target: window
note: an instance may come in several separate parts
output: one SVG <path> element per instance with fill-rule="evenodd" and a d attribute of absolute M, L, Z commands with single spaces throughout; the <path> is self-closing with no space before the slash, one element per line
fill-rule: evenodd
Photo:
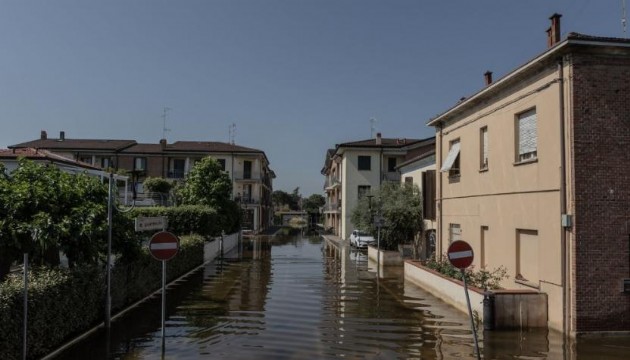
<path fill-rule="evenodd" d="M 449 244 L 455 241 L 462 240 L 462 236 L 461 235 L 462 233 L 460 224 L 455 224 L 451 223 L 450 225 L 449 223 Z"/>
<path fill-rule="evenodd" d="M 460 176 L 460 144 L 459 139 L 457 139 L 450 142 L 450 149 L 446 159 L 445 160 L 441 169 L 441 172 L 448 172 L 450 177 L 456 177 Z"/>
<path fill-rule="evenodd" d="M 436 177 L 435 170 L 428 170 L 422 173 L 422 190 L 423 212 L 423 218 L 429 220 L 436 220 Z"/>
<path fill-rule="evenodd" d="M 92 164 L 93 159 L 92 156 L 81 156 L 79 159 L 79 161 L 89 164 Z"/>
<path fill-rule="evenodd" d="M 358 170 L 371 170 L 371 156 L 358 156 Z"/>
<path fill-rule="evenodd" d="M 134 158 L 134 170 L 144 171 L 147 167 L 146 166 L 147 159 L 143 157 L 138 157 Z"/>
<path fill-rule="evenodd" d="M 527 285 L 538 287 L 539 277 L 538 261 L 539 257 L 538 242 L 538 232 L 534 230 L 525 230 L 517 229 L 516 247 L 517 251 L 516 258 L 516 271 L 515 280 L 527 283 Z"/>
<path fill-rule="evenodd" d="M 488 169 L 488 131 L 487 126 L 480 128 L 480 170 L 484 170 Z"/>
<path fill-rule="evenodd" d="M 112 162 L 110 158 L 101 158 L 101 168 L 106 169 L 112 167 L 113 167 Z"/>
<path fill-rule="evenodd" d="M 413 185 L 413 177 L 405 177 L 404 179 L 404 183 L 409 185 Z"/>
<path fill-rule="evenodd" d="M 392 157 L 391 157 L 389 158 L 388 159 L 388 172 L 394 172 L 396 171 L 397 159 Z"/>
<path fill-rule="evenodd" d="M 171 179 L 172 178 L 184 178 L 185 164 L 185 160 L 183 159 L 173 159 L 172 162 L 172 169 L 169 174 Z"/>
<path fill-rule="evenodd" d="M 517 153 L 516 162 L 521 162 L 536 159 L 537 157 L 537 117 L 536 110 L 533 109 L 517 115 L 516 137 Z"/>
<path fill-rule="evenodd" d="M 359 185 L 358 188 L 358 199 L 360 200 L 367 195 L 369 195 L 371 188 L 369 185 Z"/>
<path fill-rule="evenodd" d="M 252 161 L 245 160 L 243 163 L 243 178 L 246 179 L 251 179 L 252 177 Z"/>
<path fill-rule="evenodd" d="M 217 160 L 221 167 L 222 171 L 225 171 L 226 169 L 226 160 L 224 159 L 217 159 Z"/>
<path fill-rule="evenodd" d="M 487 226 L 481 226 L 480 245 L 480 267 L 481 269 L 485 269 L 487 265 L 486 254 L 486 241 L 488 237 L 488 231 L 489 227 Z"/>

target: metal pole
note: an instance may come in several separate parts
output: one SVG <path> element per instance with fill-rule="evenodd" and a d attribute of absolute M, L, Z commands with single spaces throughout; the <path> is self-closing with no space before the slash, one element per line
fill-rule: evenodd
<path fill-rule="evenodd" d="M 27 358 L 27 341 L 28 307 L 28 253 L 24 253 L 24 274 L 23 278 L 24 284 L 24 297 L 23 326 L 23 360 Z"/>
<path fill-rule="evenodd" d="M 470 319 L 474 340 L 474 347 L 477 358 L 479 360 L 481 359 L 479 349 L 477 336 L 473 318 L 470 300 L 468 291 L 466 278 L 464 269 L 461 269 L 462 279 L 463 279 L 465 292 Z"/>
<path fill-rule="evenodd" d="M 380 217 L 379 219 L 379 223 L 377 227 L 377 278 L 380 277 L 380 233 L 381 228 L 380 223 Z"/>
<path fill-rule="evenodd" d="M 161 349 L 163 355 L 165 351 L 165 326 L 166 304 L 166 261 L 162 260 L 162 297 L 161 320 L 161 333 L 162 337 L 161 344 Z"/>
<path fill-rule="evenodd" d="M 108 203 L 108 241 L 107 248 L 106 271 L 107 282 L 106 291 L 106 298 L 105 321 L 105 325 L 106 329 L 109 329 L 111 325 L 111 253 L 112 235 L 113 219 L 112 215 L 113 211 L 112 209 L 113 205 L 112 203 L 113 183 L 113 173 L 109 173 L 109 178 Z"/>

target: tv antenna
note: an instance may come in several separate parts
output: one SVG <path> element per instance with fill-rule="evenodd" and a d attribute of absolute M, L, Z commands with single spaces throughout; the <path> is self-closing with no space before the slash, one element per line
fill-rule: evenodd
<path fill-rule="evenodd" d="M 229 126 L 229 143 L 233 145 L 235 144 L 236 129 L 236 125 L 237 124 L 233 123 Z"/>
<path fill-rule="evenodd" d="M 378 121 L 374 118 L 370 118 L 371 138 L 374 138 L 374 134 L 376 129 L 375 127 L 375 123 Z"/>
<path fill-rule="evenodd" d="M 621 20 L 623 32 L 624 36 L 626 36 L 627 19 L 626 6 L 626 0 L 622 0 L 622 18 Z"/>
<path fill-rule="evenodd" d="M 170 111 L 172 111 L 172 108 L 166 107 L 163 108 L 163 113 L 161 116 L 163 120 L 163 134 L 162 138 L 165 139 L 166 139 L 166 133 L 172 130 L 166 127 L 167 118 L 169 110 Z"/>

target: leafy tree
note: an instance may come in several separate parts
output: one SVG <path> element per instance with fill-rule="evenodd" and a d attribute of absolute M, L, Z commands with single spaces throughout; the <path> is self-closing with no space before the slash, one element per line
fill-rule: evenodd
<path fill-rule="evenodd" d="M 143 185 L 148 191 L 160 193 L 169 193 L 172 187 L 172 183 L 165 179 L 160 177 L 149 177 L 144 180 Z"/>
<path fill-rule="evenodd" d="M 303 205 L 302 208 L 306 211 L 310 213 L 319 213 L 319 209 L 323 206 L 324 206 L 326 201 L 325 200 L 324 196 L 323 196 L 319 194 L 313 194 L 307 198 L 303 201 Z"/>
<path fill-rule="evenodd" d="M 361 199 L 352 212 L 351 219 L 353 224 L 359 228 L 377 235 L 377 228 L 373 221 L 373 216 L 379 214 L 383 217 L 385 224 L 381 229 L 381 246 L 386 249 L 395 250 L 398 244 L 402 244 L 412 242 L 418 233 L 422 231 L 422 204 L 420 192 L 417 186 L 413 186 L 387 182 L 382 185 L 380 189 L 374 192 L 371 207 L 368 196 Z"/>
<path fill-rule="evenodd" d="M 99 254 L 104 248 L 107 225 L 107 187 L 97 179 L 84 174 L 71 175 L 54 166 L 41 165 L 25 159 L 20 159 L 18 168 L 8 176 L 0 176 L 0 280 L 5 276 L 12 262 L 18 260 L 22 253 L 27 252 L 32 254 L 33 264 L 58 266 L 60 248 L 68 257 L 70 266 L 98 262 Z"/>
<path fill-rule="evenodd" d="M 217 209 L 223 208 L 230 200 L 230 196 L 232 192 L 232 183 L 228 175 L 223 171 L 221 166 L 218 161 L 210 157 L 206 157 L 196 163 L 186 177 L 184 185 L 179 194 L 183 204 L 212 206 Z"/>
<path fill-rule="evenodd" d="M 294 192 L 299 189 L 297 187 L 292 194 L 286 192 L 281 190 L 277 190 L 273 191 L 272 196 L 272 201 L 273 205 L 277 208 L 286 208 L 292 210 L 299 210 L 298 203 L 299 194 Z"/>

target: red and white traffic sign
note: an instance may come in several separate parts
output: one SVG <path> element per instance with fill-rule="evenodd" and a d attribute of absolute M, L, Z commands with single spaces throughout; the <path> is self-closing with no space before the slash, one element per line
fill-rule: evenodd
<path fill-rule="evenodd" d="M 453 266 L 460 269 L 464 269 L 470 266 L 474 259 L 474 253 L 472 247 L 468 243 L 464 241 L 459 240 L 450 244 L 448 249 L 447 254 L 449 260 Z"/>
<path fill-rule="evenodd" d="M 177 253 L 179 249 L 179 239 L 173 234 L 169 232 L 165 231 L 161 231 L 154 234 L 151 239 L 149 243 L 149 249 L 152 255 L 155 259 L 164 261 L 172 259 Z"/>

